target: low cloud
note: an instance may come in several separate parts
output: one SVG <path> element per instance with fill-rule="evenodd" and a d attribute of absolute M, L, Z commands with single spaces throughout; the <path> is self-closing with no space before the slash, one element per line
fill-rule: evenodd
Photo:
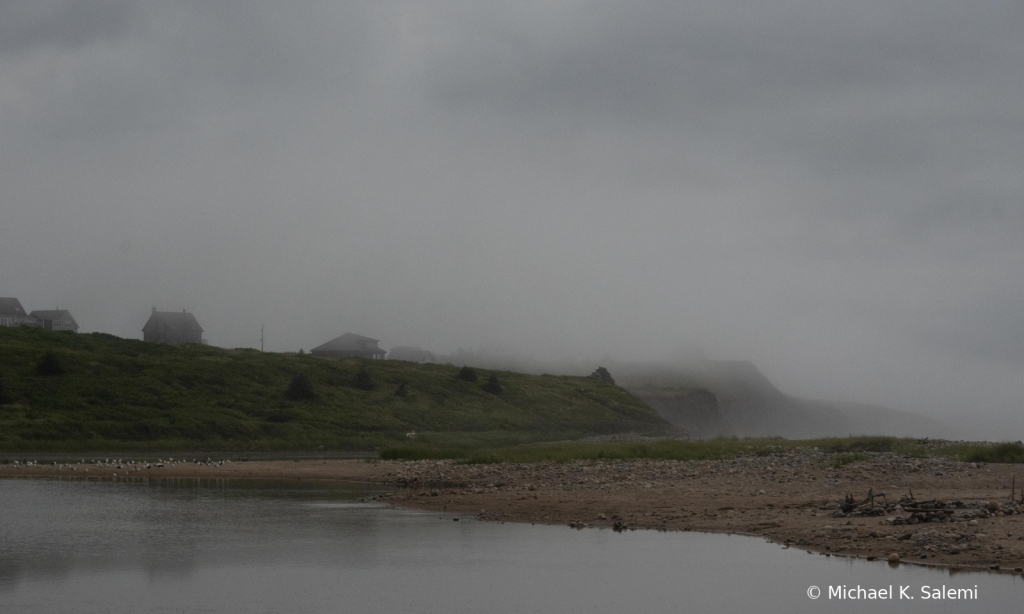
<path fill-rule="evenodd" d="M 693 6 L 667 2 L 376 2 L 338 3 L 60 1 L 0 2 L 0 262 L 0 295 L 18 295 L 27 307 L 70 306 L 83 328 L 136 336 L 150 308 L 195 310 L 213 344 L 252 347 L 265 323 L 270 350 L 307 348 L 348 330 L 383 339 L 382 346 L 419 344 L 442 353 L 460 347 L 497 346 L 543 358 L 609 355 L 619 360 L 670 357 L 683 341 L 719 358 L 751 358 L 786 392 L 939 412 L 978 408 L 994 423 L 1009 420 L 1022 399 L 1019 271 L 1024 257 L 1022 114 L 1020 3 L 717 3 Z"/>

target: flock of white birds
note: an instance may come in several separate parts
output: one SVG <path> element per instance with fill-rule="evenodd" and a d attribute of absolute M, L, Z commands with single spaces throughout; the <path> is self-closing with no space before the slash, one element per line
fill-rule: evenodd
<path fill-rule="evenodd" d="M 213 466 L 221 466 L 226 463 L 230 463 L 230 460 L 213 460 L 209 457 L 204 460 L 194 459 L 190 460 L 182 459 L 175 461 L 173 457 L 165 460 L 160 458 L 155 462 L 114 459 L 107 458 L 103 460 L 89 461 L 82 459 L 77 463 L 59 463 L 55 461 L 52 464 L 57 466 L 57 471 L 78 471 L 81 467 L 84 473 L 88 473 L 91 467 L 95 469 L 115 469 L 124 470 L 126 475 L 133 472 L 191 464 Z M 16 469 L 23 467 L 40 467 L 39 461 L 14 461 L 12 466 Z M 112 476 L 117 477 L 116 471 Z"/>

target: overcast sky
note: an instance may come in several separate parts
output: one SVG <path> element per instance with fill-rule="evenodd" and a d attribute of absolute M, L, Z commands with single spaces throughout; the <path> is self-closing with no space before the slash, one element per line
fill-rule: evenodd
<path fill-rule="evenodd" d="M 0 296 L 17 296 L 27 309 L 70 308 L 83 329 L 137 338 L 151 308 L 195 312 L 212 345 L 257 347 L 265 323 L 268 351 L 298 351 L 349 331 L 381 339 L 381 346 L 418 345 L 441 352 L 485 346 L 551 359 L 610 356 L 617 360 L 665 358 L 682 347 L 701 348 L 711 357 L 752 359 L 782 390 L 804 396 L 881 404 L 937 414 L 971 412 L 1002 426 L 1024 411 L 1024 3 L 1013 1 L 614 1 L 368 2 L 229 0 L 0 0 Z"/>

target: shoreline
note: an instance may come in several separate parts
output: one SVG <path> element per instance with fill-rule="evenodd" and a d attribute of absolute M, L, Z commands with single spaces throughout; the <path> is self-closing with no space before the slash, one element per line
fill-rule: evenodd
<path fill-rule="evenodd" d="M 822 453 L 789 450 L 773 455 L 710 461 L 617 460 L 509 465 L 460 465 L 447 461 L 285 460 L 193 462 L 192 458 L 146 464 L 118 462 L 94 464 L 0 465 L 0 477 L 61 477 L 110 479 L 171 478 L 275 479 L 344 481 L 399 487 L 400 492 L 372 495 L 372 499 L 412 509 L 470 515 L 480 520 L 633 530 L 694 531 L 747 535 L 825 555 L 884 560 L 898 552 L 901 562 L 956 571 L 995 570 L 1019 573 L 1024 566 L 1024 507 L 1007 505 L 1016 475 L 1015 499 L 1024 487 L 1024 469 L 1017 465 L 966 463 L 939 458 L 913 458 L 884 453 L 867 453 L 867 459 L 836 467 L 827 466 Z M 839 509 L 848 492 L 861 499 L 869 492 L 884 493 L 889 512 L 864 506 L 850 515 Z M 936 518 L 931 522 L 901 525 L 898 520 L 927 515 Z M 905 498 L 900 511 L 891 514 L 893 499 Z M 914 513 L 921 506 L 938 510 Z"/>

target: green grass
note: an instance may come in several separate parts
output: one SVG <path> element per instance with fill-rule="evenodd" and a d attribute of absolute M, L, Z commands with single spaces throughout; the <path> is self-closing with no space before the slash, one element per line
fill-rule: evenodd
<path fill-rule="evenodd" d="M 947 455 L 951 456 L 965 462 L 1005 463 L 1024 463 L 1024 445 L 1018 442 L 1008 443 L 982 444 L 951 444 L 946 448 Z"/>
<path fill-rule="evenodd" d="M 565 462 L 575 460 L 626 459 L 714 460 L 744 456 L 763 456 L 784 453 L 788 450 L 803 448 L 817 448 L 827 454 L 835 455 L 844 463 L 867 459 L 863 452 L 895 452 L 911 455 L 923 455 L 923 450 L 916 440 L 884 437 L 852 437 L 805 440 L 787 440 L 779 438 L 744 439 L 732 438 L 692 441 L 664 440 L 641 443 L 600 443 L 560 442 L 531 445 L 498 446 L 482 444 L 475 447 L 471 445 L 437 445 L 401 443 L 390 445 L 381 450 L 381 458 L 422 459 L 450 459 L 473 463 L 494 463 Z"/>
<path fill-rule="evenodd" d="M 564 462 L 579 460 L 626 459 L 661 459 L 690 461 L 716 460 L 746 456 L 763 456 L 782 455 L 794 450 L 815 448 L 827 456 L 826 464 L 835 469 L 847 464 L 869 460 L 868 453 L 886 452 L 911 457 L 940 456 L 970 462 L 1024 462 L 1024 447 L 1020 444 L 959 444 L 936 442 L 930 446 L 923 445 L 914 439 L 886 437 L 849 437 L 802 440 L 787 440 L 779 438 L 744 439 L 728 438 L 694 441 L 661 440 L 648 443 L 599 443 L 559 442 L 530 445 L 439 445 L 398 443 L 387 446 L 381 452 L 381 458 L 406 459 L 452 459 L 460 462 L 486 464 L 501 463 Z"/>
<path fill-rule="evenodd" d="M 479 382 L 458 380 L 456 367 L 391 361 L 341 360 L 194 345 L 173 347 L 97 334 L 58 333 L 32 328 L 0 328 L 0 374 L 9 402 L 0 406 L 0 451 L 171 450 L 278 450 L 402 448 L 420 449 L 422 457 L 429 457 L 429 450 L 464 451 L 627 431 L 664 433 L 670 428 L 653 410 L 621 388 L 584 377 L 535 376 L 479 369 Z M 298 373 L 305 373 L 315 390 L 315 398 L 293 401 L 284 394 Z M 49 351 L 57 356 L 63 374 L 45 375 L 36 367 Z M 498 378 L 503 392 L 494 395 L 481 387 L 492 373 Z M 367 369 L 375 386 L 369 391 L 357 379 L 361 368 Z M 403 383 L 405 395 L 395 394 Z"/>

